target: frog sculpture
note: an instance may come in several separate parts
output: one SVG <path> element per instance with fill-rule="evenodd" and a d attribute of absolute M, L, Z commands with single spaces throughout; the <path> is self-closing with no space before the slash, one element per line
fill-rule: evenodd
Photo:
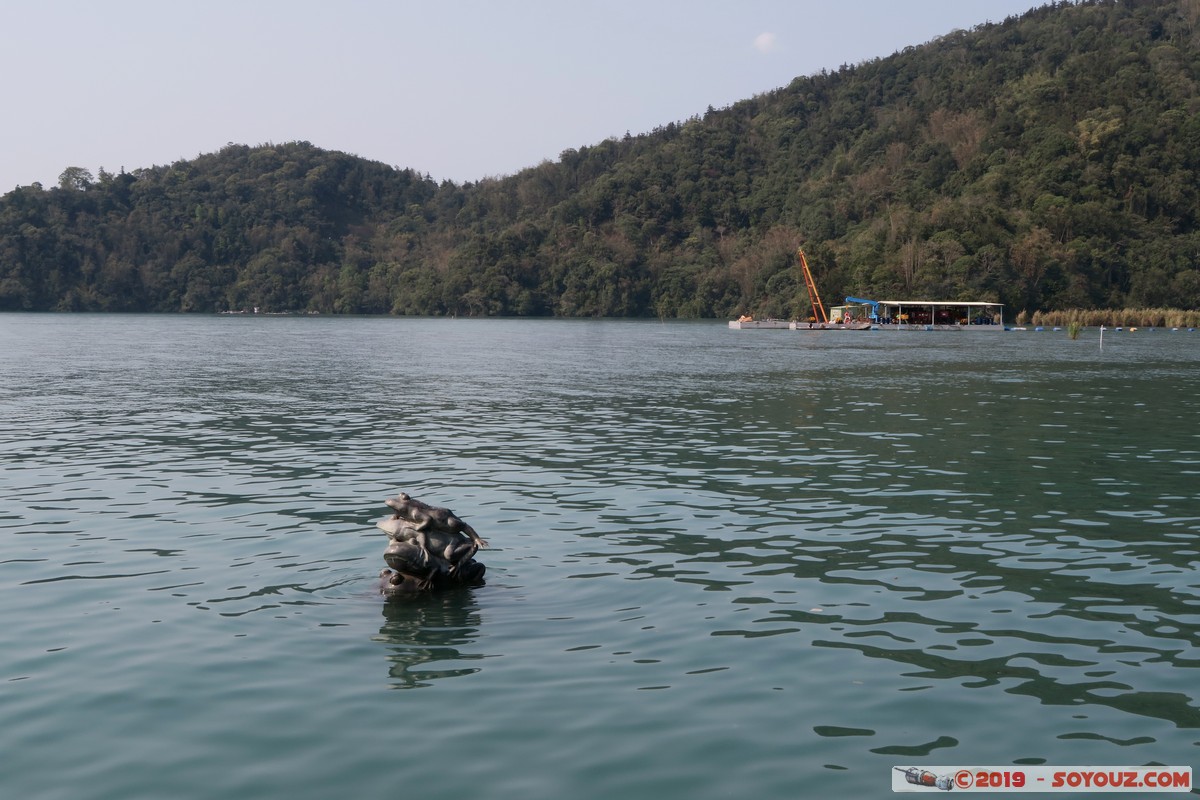
<path fill-rule="evenodd" d="M 385 595 L 409 594 L 458 586 L 481 585 L 486 568 L 473 558 L 478 549 L 488 547 L 487 541 L 480 537 L 472 527 L 448 509 L 426 504 L 403 492 L 385 502 L 394 513 L 375 525 L 389 535 L 389 544 L 383 556 L 388 566 L 380 574 L 380 591 Z"/>

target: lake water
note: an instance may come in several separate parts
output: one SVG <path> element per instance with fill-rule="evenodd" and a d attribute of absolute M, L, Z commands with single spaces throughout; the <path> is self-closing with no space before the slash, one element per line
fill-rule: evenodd
<path fill-rule="evenodd" d="M 1067 334 L 731 331 L 722 323 L 318 318 L 7 315 L 0 319 L 0 797 L 99 800 L 141 798 L 764 798 L 889 797 L 894 764 L 1194 765 L 1200 742 L 1200 333 L 1152 331 Z M 393 602 L 375 591 L 387 537 L 373 527 L 397 490 L 455 510 L 489 540 L 486 586 Z"/>

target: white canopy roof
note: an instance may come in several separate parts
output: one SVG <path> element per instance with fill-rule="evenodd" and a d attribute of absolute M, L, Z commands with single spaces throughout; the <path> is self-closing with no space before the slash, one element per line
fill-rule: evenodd
<path fill-rule="evenodd" d="M 880 305 L 897 306 L 935 306 L 970 307 L 1003 307 L 1002 303 L 996 303 L 977 301 L 938 301 L 916 300 L 881 300 L 877 301 Z"/>

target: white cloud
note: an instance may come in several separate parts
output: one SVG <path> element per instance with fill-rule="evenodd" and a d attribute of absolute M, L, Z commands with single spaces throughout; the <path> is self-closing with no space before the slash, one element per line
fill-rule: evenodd
<path fill-rule="evenodd" d="M 775 49 L 777 40 L 775 33 L 765 32 L 756 36 L 753 42 L 753 47 L 760 52 L 765 53 L 771 52 Z"/>

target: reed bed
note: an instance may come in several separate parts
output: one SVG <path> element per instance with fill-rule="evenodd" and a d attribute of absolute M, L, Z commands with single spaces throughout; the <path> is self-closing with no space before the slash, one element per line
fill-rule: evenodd
<path fill-rule="evenodd" d="M 1200 327 L 1200 310 L 1188 310 L 1169 308 L 1144 308 L 1140 309 L 1073 309 L 1054 311 L 1021 312 L 1017 317 L 1015 324 L 1069 327 L 1073 325 L 1084 328 L 1104 326 L 1111 327 L 1147 327 L 1190 328 Z"/>

